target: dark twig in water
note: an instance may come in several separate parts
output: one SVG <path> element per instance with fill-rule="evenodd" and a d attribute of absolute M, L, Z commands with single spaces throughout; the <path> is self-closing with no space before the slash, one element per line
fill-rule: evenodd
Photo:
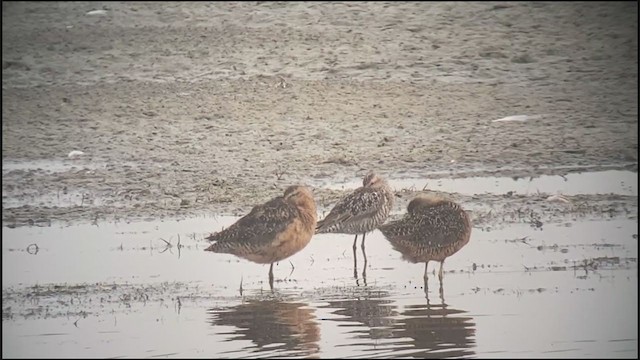
<path fill-rule="evenodd" d="M 530 237 L 528 236 L 526 236 L 518 240 L 521 242 L 530 246 L 534 246 L 530 244 L 527 239 Z"/>
<path fill-rule="evenodd" d="M 166 243 L 166 244 L 165 248 L 161 251 L 159 252 L 162 253 L 163 253 L 168 250 L 172 253 L 171 248 L 174 246 L 171 243 L 161 238 L 159 239 L 163 241 Z"/>
<path fill-rule="evenodd" d="M 291 271 L 289 275 L 287 276 L 289 277 L 291 276 L 295 269 L 295 268 L 292 262 L 289 260 L 291 267 Z"/>
<path fill-rule="evenodd" d="M 30 255 L 35 255 L 38 253 L 39 249 L 38 245 L 34 243 L 29 245 L 28 245 L 26 249 L 27 253 L 32 254 Z"/>
<path fill-rule="evenodd" d="M 522 243 L 526 244 L 527 245 L 532 246 L 528 241 L 529 236 L 526 236 L 522 238 L 518 238 L 511 240 L 505 240 L 505 242 Z"/>
<path fill-rule="evenodd" d="M 183 246 L 182 244 L 181 246 L 180 240 L 180 236 L 178 233 L 178 241 L 177 245 L 178 253 L 178 258 L 180 258 L 181 252 L 181 250 L 180 250 Z"/>

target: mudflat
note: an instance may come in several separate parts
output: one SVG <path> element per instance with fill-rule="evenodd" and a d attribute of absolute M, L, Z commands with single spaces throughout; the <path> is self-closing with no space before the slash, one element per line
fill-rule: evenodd
<path fill-rule="evenodd" d="M 314 186 L 320 209 L 330 207 L 343 192 L 318 185 L 357 179 L 371 169 L 391 178 L 454 178 L 470 176 L 538 176 L 542 174 L 566 174 L 579 170 L 625 169 L 637 172 L 637 2 L 547 3 L 543 2 L 421 3 L 287 3 L 267 2 L 217 3 L 23 3 L 3 2 L 3 75 L 2 79 L 3 225 L 15 225 L 189 217 L 201 214 L 240 214 L 297 182 Z M 82 151 L 85 155 L 69 160 L 70 151 Z M 407 202 L 399 200 L 396 211 L 401 211 Z"/>

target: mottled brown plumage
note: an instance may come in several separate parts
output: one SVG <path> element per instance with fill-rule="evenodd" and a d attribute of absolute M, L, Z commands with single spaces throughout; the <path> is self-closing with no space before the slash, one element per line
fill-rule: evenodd
<path fill-rule="evenodd" d="M 370 173 L 363 178 L 363 185 L 341 199 L 324 219 L 318 222 L 316 233 L 333 233 L 354 234 L 356 235 L 353 246 L 355 250 L 358 233 L 363 235 L 362 246 L 364 250 L 364 242 L 366 233 L 374 230 L 386 220 L 393 205 L 394 195 L 386 180 L 374 173 Z"/>
<path fill-rule="evenodd" d="M 255 206 L 250 212 L 228 228 L 217 233 L 210 235 L 207 240 L 216 242 L 204 250 L 220 253 L 228 253 L 257 263 L 270 264 L 269 277 L 270 285 L 273 285 L 273 263 L 287 258 L 303 249 L 309 242 L 314 234 L 317 221 L 317 214 L 315 202 L 311 191 L 303 186 L 292 186 L 287 188 L 283 196 L 277 197 L 263 204 Z"/>
<path fill-rule="evenodd" d="M 466 212 L 455 202 L 431 195 L 420 194 L 407 205 L 407 212 L 402 219 L 390 222 L 379 227 L 379 229 L 396 250 L 400 252 L 405 260 L 415 263 L 425 262 L 425 280 L 426 282 L 428 261 L 440 261 L 439 279 L 442 280 L 442 268 L 445 259 L 458 251 L 469 242 L 471 231 L 471 222 Z"/>

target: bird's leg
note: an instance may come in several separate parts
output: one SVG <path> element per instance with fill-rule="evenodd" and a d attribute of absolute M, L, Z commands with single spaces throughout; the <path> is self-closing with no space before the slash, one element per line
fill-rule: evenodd
<path fill-rule="evenodd" d="M 240 294 L 240 296 L 242 296 L 243 290 L 242 283 L 243 285 L 243 278 L 241 275 L 241 281 L 239 290 Z"/>
<path fill-rule="evenodd" d="M 363 252 L 364 260 L 364 265 L 362 275 L 364 282 L 365 287 L 366 285 L 366 278 L 367 262 L 367 258 L 366 253 L 364 247 L 362 248 Z"/>
<path fill-rule="evenodd" d="M 354 239 L 353 248 L 354 253 L 355 253 L 357 241 L 358 234 L 357 236 L 357 233 Z"/>
<path fill-rule="evenodd" d="M 423 279 L 424 279 L 424 291 L 427 299 L 428 301 L 428 262 L 429 261 L 425 262 L 425 267 Z"/>
<path fill-rule="evenodd" d="M 423 276 L 425 280 L 428 278 L 428 262 L 429 261 L 425 262 L 425 265 L 424 276 Z"/>
<path fill-rule="evenodd" d="M 443 264 L 444 260 L 443 260 L 440 265 L 439 276 L 439 292 L 443 307 L 446 306 L 445 302 L 444 302 L 443 283 Z"/>
<path fill-rule="evenodd" d="M 273 292 L 273 284 L 274 280 L 273 271 L 273 263 L 271 263 L 269 273 L 269 282 L 270 288 Z"/>
<path fill-rule="evenodd" d="M 356 248 L 354 245 L 353 249 L 354 267 L 354 277 L 357 281 L 358 278 L 357 271 L 357 255 Z"/>
<path fill-rule="evenodd" d="M 361 247 L 364 254 L 365 248 L 365 237 L 366 233 L 363 233 L 362 241 L 361 246 Z"/>

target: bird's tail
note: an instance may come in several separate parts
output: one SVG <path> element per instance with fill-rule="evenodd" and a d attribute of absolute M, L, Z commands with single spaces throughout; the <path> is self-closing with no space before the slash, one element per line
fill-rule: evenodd
<path fill-rule="evenodd" d="M 315 232 L 317 234 L 326 232 L 325 224 L 326 224 L 325 220 L 321 220 L 317 222 Z"/>
<path fill-rule="evenodd" d="M 211 244 L 211 245 L 204 249 L 204 251 L 219 252 L 218 249 L 219 248 L 218 243 L 213 243 L 215 244 Z"/>
<path fill-rule="evenodd" d="M 206 237 L 205 236 L 205 240 L 206 240 L 213 243 L 206 248 L 205 247 L 204 251 L 219 252 L 224 252 L 223 250 L 226 246 L 223 245 L 226 243 L 219 241 L 220 240 L 216 239 L 216 236 L 217 232 Z"/>
<path fill-rule="evenodd" d="M 209 251 L 219 253 L 229 253 L 230 251 L 233 247 L 229 242 L 222 242 L 218 241 L 205 248 L 204 251 Z"/>

